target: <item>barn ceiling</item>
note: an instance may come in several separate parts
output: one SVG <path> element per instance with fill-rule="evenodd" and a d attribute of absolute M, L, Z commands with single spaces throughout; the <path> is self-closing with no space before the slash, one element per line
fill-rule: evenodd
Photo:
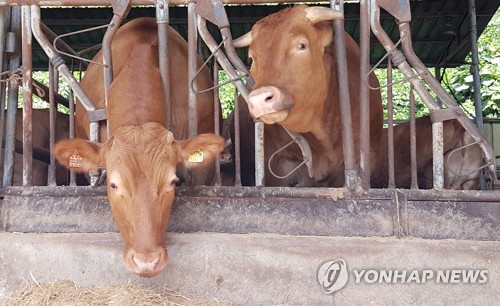
<path fill-rule="evenodd" d="M 419 0 L 411 1 L 412 21 L 411 25 L 413 44 L 416 53 L 425 64 L 430 67 L 439 66 L 453 67 L 464 63 L 467 55 L 470 51 L 470 25 L 468 15 L 468 0 Z M 42 8 L 42 19 L 46 25 L 56 33 L 61 34 L 67 33 L 109 23 L 112 16 L 112 8 Z M 225 6 L 230 21 L 233 37 L 237 37 L 247 32 L 256 21 L 289 5 L 247 5 L 243 6 Z M 86 49 L 100 43 L 104 33 L 103 29 L 63 38 L 74 50 L 79 51 Z M 482 33 L 490 20 L 500 5 L 500 0 L 476 0 L 478 35 Z M 345 3 L 345 29 L 357 40 L 359 36 L 359 3 Z M 170 7 L 170 24 L 185 37 L 187 37 L 187 7 Z M 383 27 L 395 42 L 399 39 L 398 29 L 393 17 L 383 13 L 381 17 Z M 35 43 L 33 53 L 34 69 L 47 69 L 47 58 L 39 46 Z M 136 18 L 142 16 L 155 16 L 155 11 L 153 7 L 135 7 L 129 12 L 128 19 Z M 384 55 L 384 51 L 372 35 L 371 64 L 375 63 Z M 245 49 L 240 55 L 246 63 Z"/>

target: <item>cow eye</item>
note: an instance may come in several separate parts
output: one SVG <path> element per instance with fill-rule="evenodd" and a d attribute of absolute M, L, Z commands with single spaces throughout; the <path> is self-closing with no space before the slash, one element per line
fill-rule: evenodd
<path fill-rule="evenodd" d="M 118 185 L 116 183 L 112 182 L 110 184 L 110 188 L 116 191 L 117 189 L 118 191 Z"/>
<path fill-rule="evenodd" d="M 247 62 L 247 63 L 249 66 L 253 64 L 253 58 L 249 56 Z"/>
<path fill-rule="evenodd" d="M 170 185 L 173 187 L 175 187 L 179 182 L 180 181 L 178 177 L 175 177 L 175 178 L 171 180 Z"/>
<path fill-rule="evenodd" d="M 307 44 L 304 43 L 300 43 L 298 47 L 299 50 L 306 50 L 307 48 Z"/>

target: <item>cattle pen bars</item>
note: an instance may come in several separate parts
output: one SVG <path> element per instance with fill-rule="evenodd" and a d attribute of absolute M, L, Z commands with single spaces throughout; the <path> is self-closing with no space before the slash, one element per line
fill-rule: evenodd
<path fill-rule="evenodd" d="M 67 67 L 52 46 L 40 28 L 40 6 L 55 6 L 84 5 L 89 6 L 108 5 L 114 1 L 66 0 L 56 1 L 44 0 L 11 1 L 0 1 L 0 6 L 21 5 L 25 8 L 31 4 L 31 10 L 23 9 L 23 16 L 31 15 L 30 19 L 22 18 L 32 23 L 33 34 L 48 55 L 55 69 L 57 69 L 72 88 L 77 96 L 89 113 L 90 118 L 94 112 L 94 120 L 91 124 L 92 136 L 93 141 L 97 139 L 97 121 L 102 119 L 102 110 L 96 110 L 81 89 Z M 368 12 L 371 9 L 371 26 L 377 36 L 389 50 L 394 50 L 393 46 L 384 38 L 376 19 L 377 12 L 379 5 L 387 5 L 386 1 L 371 1 L 371 7 L 368 7 L 368 1 L 360 1 L 360 20 L 362 25 L 360 42 L 361 46 L 362 65 L 361 72 L 363 77 L 366 73 L 368 48 L 366 41 L 368 35 L 366 35 Z M 361 86 L 361 93 L 361 106 L 361 118 L 362 129 L 360 151 L 361 149 L 360 173 L 361 181 L 364 188 L 368 186 L 367 181 L 370 174 L 370 169 L 368 156 L 369 150 L 365 144 L 369 144 L 368 120 L 365 116 L 367 104 L 366 99 L 366 86 Z M 403 50 L 412 65 L 445 103 L 449 106 L 455 105 L 434 78 L 426 72 L 412 51 L 410 39 L 405 39 L 402 44 Z M 229 24 L 220 27 L 222 33 L 225 38 L 224 43 L 228 59 L 221 59 L 220 52 L 214 51 L 222 67 L 231 74 L 231 69 L 235 78 L 239 77 L 238 72 L 248 74 L 245 67 L 236 59 L 230 43 Z M 465 128 L 474 138 L 482 148 L 485 154 L 490 174 L 494 175 L 494 159 L 491 149 L 484 139 L 464 116 L 458 115 L 457 119 L 461 121 Z M 177 0 L 171 1 L 134 0 L 129 1 L 128 5 L 157 5 L 159 23 L 167 25 L 168 21 L 168 10 L 165 12 L 169 5 L 178 5 L 191 3 L 187 1 L 181 1 Z M 257 185 L 264 185 L 263 178 L 263 136 L 262 123 L 256 123 L 256 159 L 261 161 L 256 167 Z M 434 158 L 435 188 L 441 189 L 443 161 L 442 154 L 436 153 Z M 424 96 L 424 100 L 432 110 L 434 104 L 430 100 L 428 94 L 424 93 L 420 85 L 410 76 L 410 82 L 415 83 L 417 93 Z M 346 184 L 351 186 L 352 178 L 357 176 L 356 167 L 348 166 L 346 161 Z M 240 80 L 235 82 L 243 98 L 247 95 L 248 90 Z M 400 33 L 409 33 L 408 22 L 400 22 Z M 261 2 L 266 1 L 250 1 L 236 0 L 224 2 L 237 4 Z M 198 23 L 197 27 L 202 37 L 206 37 L 203 28 L 203 23 Z M 212 2 L 219 6 L 211 9 L 219 9 L 218 13 L 223 12 L 226 19 L 222 3 Z M 355 154 L 350 149 L 345 149 L 346 160 Z M 198 1 L 194 7 L 197 11 L 207 1 Z M 438 147 L 443 145 L 438 136 L 436 144 L 436 152 L 440 152 Z M 343 1 L 332 1 L 332 7 L 342 5 Z M 26 161 L 26 171 L 29 178 L 30 164 Z M 440 135 L 439 123 L 435 123 L 436 130 Z M 193 19 L 200 18 L 198 14 L 191 13 Z M 344 126 L 343 133 L 348 133 L 350 129 Z M 168 79 L 168 71 L 161 73 Z M 251 78 L 247 77 L 247 82 L 251 85 Z M 192 101 L 190 109 L 193 109 L 194 105 Z M 349 139 L 349 133 L 343 139 Z M 235 67 L 228 69 L 228 64 Z M 301 151 L 306 151 L 303 144 Z M 450 107 L 449 112 L 456 110 Z M 29 152 L 29 141 L 26 148 Z M 307 153 L 303 156 L 307 161 Z M 165 46 L 167 42 L 159 44 Z M 29 124 L 25 128 L 29 131 Z M 410 7 L 406 3 L 406 9 Z M 393 60 L 399 62 L 397 58 Z M 189 128 L 193 132 L 194 128 Z M 404 67 L 400 69 L 405 71 Z"/>

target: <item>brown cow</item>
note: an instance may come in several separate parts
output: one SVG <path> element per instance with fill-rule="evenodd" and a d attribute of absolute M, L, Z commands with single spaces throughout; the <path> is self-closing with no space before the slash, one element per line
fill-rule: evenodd
<path fill-rule="evenodd" d="M 478 145 L 472 145 L 474 141 L 457 120 L 443 121 L 444 182 L 444 189 L 466 190 L 479 189 L 481 171 L 477 171 L 484 163 L 482 151 Z M 429 116 L 416 119 L 415 125 L 416 133 L 417 179 L 419 188 L 426 189 L 433 189 L 433 164 L 432 133 L 432 124 Z M 410 149 L 410 126 L 408 122 L 394 126 L 394 148 L 395 182 L 397 188 L 410 188 L 411 184 Z M 372 187 L 387 187 L 388 170 L 387 151 L 387 130 L 384 128 L 384 134 L 381 138 L 379 149 L 379 155 L 380 159 L 377 163 L 377 169 L 378 179 L 372 181 Z"/>
<path fill-rule="evenodd" d="M 192 181 L 196 183 L 211 183 L 213 171 L 213 160 L 223 149 L 223 139 L 215 134 L 202 134 L 192 139 L 182 140 L 187 138 L 188 110 L 188 99 L 187 44 L 180 35 L 170 28 L 168 33 L 170 78 L 170 98 L 172 105 L 172 132 L 164 127 L 167 118 L 162 84 L 158 64 L 158 38 L 156 21 L 152 18 L 141 18 L 130 22 L 119 29 L 112 44 L 114 80 L 110 87 L 107 111 L 111 137 L 106 140 L 105 126 L 101 128 L 102 144 L 87 142 L 89 134 L 86 113 L 79 103 L 77 109 L 77 134 L 84 139 L 66 140 L 57 144 L 56 151 L 57 158 L 68 167 L 71 163 L 81 168 L 71 168 L 84 173 L 104 166 L 107 172 L 107 192 L 113 216 L 125 242 L 124 263 L 129 270 L 142 276 L 153 277 L 163 270 L 167 262 L 167 253 L 165 247 L 165 237 L 174 196 L 174 190 L 179 177 L 185 173 L 176 172 L 177 165 L 201 168 Z M 82 80 L 81 85 L 97 107 L 104 107 L 103 72 L 101 67 L 90 65 Z M 198 96 L 198 133 L 213 133 L 213 99 L 211 91 Z M 199 88 L 209 88 L 213 82 L 207 69 L 203 69 L 197 80 Z M 101 54 L 97 54 L 94 60 L 101 61 Z M 203 64 L 199 58 L 198 65 Z"/>
<path fill-rule="evenodd" d="M 49 126 L 49 112 L 45 109 L 33 109 L 32 117 L 33 143 L 33 148 L 45 149 L 48 154 L 50 133 Z M 16 124 L 15 131 L 16 147 L 14 161 L 13 175 L 12 182 L 13 186 L 21 186 L 23 183 L 23 160 L 22 150 L 23 128 L 22 109 L 18 109 L 16 113 Z M 47 186 L 49 155 L 42 156 L 38 159 L 34 153 L 32 168 L 33 172 L 32 186 Z M 56 112 L 56 141 L 69 137 L 69 123 L 68 116 L 62 113 Z M 56 185 L 67 185 L 69 176 L 67 170 L 59 165 L 56 169 Z M 0 162 L 3 166 L 3 157 Z"/>
<path fill-rule="evenodd" d="M 252 61 L 251 74 L 256 84 L 250 94 L 248 106 L 252 116 L 266 123 L 283 125 L 292 131 L 302 133 L 309 143 L 313 153 L 314 178 L 309 178 L 304 167 L 286 179 L 277 179 L 266 172 L 266 185 L 293 186 L 327 186 L 338 187 L 344 185 L 344 167 L 336 63 L 334 56 L 332 20 L 340 18 L 339 12 L 323 7 L 311 7 L 299 5 L 268 16 L 256 23 L 250 32 L 234 41 L 237 47 L 249 46 L 249 57 Z M 346 32 L 347 65 L 349 69 L 349 84 L 352 114 L 353 134 L 356 151 L 356 159 L 359 163 L 359 138 L 360 134 L 359 117 L 360 53 L 359 48 L 355 41 Z M 370 91 L 370 134 L 372 147 L 378 144 L 383 125 L 383 115 L 380 91 Z M 287 173 L 303 160 L 301 153 L 295 146 L 291 146 L 277 154 L 271 167 L 280 175 Z M 270 155 L 290 141 L 290 137 L 278 125 L 265 125 L 265 149 L 267 161 Z M 251 142 L 243 141 L 242 146 L 242 168 L 252 167 L 253 157 L 244 154 L 251 151 Z M 245 107 L 242 107 L 242 139 L 253 134 L 250 120 L 245 120 Z M 372 172 L 377 158 L 377 150 L 371 150 Z M 373 85 L 378 84 L 376 77 L 372 74 L 369 82 Z"/>

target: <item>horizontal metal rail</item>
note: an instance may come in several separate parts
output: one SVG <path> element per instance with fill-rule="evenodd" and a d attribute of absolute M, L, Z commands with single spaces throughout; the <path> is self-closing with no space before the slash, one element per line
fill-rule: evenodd
<path fill-rule="evenodd" d="M 0 0 L 0 6 L 36 5 L 45 7 L 78 6 L 111 6 L 111 0 Z M 270 0 L 225 0 L 223 4 L 251 4 L 270 3 Z M 328 3 L 328 1 L 314 1 L 306 0 L 308 1 L 292 0 L 276 0 L 271 2 L 274 3 Z M 140 5 L 147 5 L 156 6 L 156 0 L 131 0 L 131 5 L 135 6 Z M 193 2 L 189 0 L 169 0 L 169 6 L 183 5 L 184 6 Z"/>

